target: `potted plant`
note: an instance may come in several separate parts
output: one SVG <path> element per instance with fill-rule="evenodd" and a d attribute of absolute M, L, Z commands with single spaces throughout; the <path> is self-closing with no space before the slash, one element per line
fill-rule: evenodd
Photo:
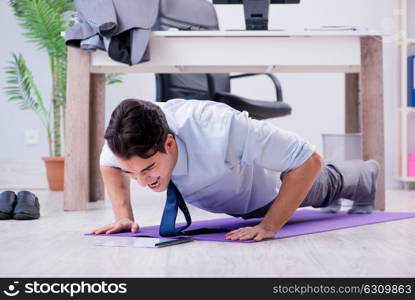
<path fill-rule="evenodd" d="M 50 105 L 46 105 L 35 83 L 32 73 L 28 67 L 25 60 L 21 54 L 12 53 L 12 59 L 6 69 L 6 85 L 5 90 L 9 101 L 15 101 L 21 110 L 32 110 L 37 114 L 47 133 L 49 156 L 43 157 L 46 167 L 49 186 L 50 190 L 63 190 L 64 162 L 62 147 L 63 131 L 65 113 L 66 93 L 66 74 L 67 52 L 65 42 L 61 34 L 70 26 L 75 12 L 73 0 L 10 0 L 9 2 L 29 42 L 36 44 L 39 50 L 46 51 L 49 57 L 50 73 L 52 80 L 52 87 L 50 97 Z M 108 84 L 121 82 L 118 74 L 109 74 L 106 80 Z"/>

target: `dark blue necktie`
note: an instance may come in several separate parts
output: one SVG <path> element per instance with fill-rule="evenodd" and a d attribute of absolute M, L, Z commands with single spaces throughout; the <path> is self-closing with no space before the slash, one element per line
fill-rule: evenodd
<path fill-rule="evenodd" d="M 172 181 L 170 181 L 167 191 L 167 197 L 164 209 L 160 226 L 159 231 L 160 236 L 174 236 L 183 234 L 183 230 L 190 226 L 191 222 L 191 217 L 182 195 Z M 182 211 L 186 219 L 187 224 L 183 226 L 176 228 L 175 224 L 178 211 L 178 207 Z"/>

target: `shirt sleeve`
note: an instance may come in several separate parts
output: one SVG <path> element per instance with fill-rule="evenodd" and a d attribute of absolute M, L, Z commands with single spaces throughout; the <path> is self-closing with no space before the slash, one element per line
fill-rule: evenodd
<path fill-rule="evenodd" d="M 120 168 L 115 156 L 110 149 L 107 144 L 107 142 L 105 142 L 102 149 L 100 157 L 100 165 L 103 166 L 111 167 L 116 168 Z"/>
<path fill-rule="evenodd" d="M 281 129 L 267 122 L 255 120 L 249 118 L 247 111 L 240 113 L 236 113 L 233 118 L 231 123 L 229 135 L 229 142 L 227 152 L 227 161 L 232 164 L 239 163 L 251 165 L 256 164 L 268 169 L 280 172 L 287 171 L 297 168 L 303 164 L 312 154 L 315 150 L 315 146 L 310 144 L 295 133 Z"/>

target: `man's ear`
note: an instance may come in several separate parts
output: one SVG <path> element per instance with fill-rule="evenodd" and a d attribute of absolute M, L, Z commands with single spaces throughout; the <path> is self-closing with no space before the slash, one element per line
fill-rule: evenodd
<path fill-rule="evenodd" d="M 172 134 L 168 134 L 167 139 L 166 137 L 165 147 L 170 149 L 174 146 L 175 142 L 175 140 Z"/>

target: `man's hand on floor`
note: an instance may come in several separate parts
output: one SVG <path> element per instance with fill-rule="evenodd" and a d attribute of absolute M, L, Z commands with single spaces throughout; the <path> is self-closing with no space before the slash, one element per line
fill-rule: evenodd
<path fill-rule="evenodd" d="M 129 231 L 134 232 L 138 232 L 139 230 L 139 225 L 130 219 L 125 218 L 123 219 L 117 220 L 117 221 L 113 223 L 94 230 L 90 233 L 97 234 L 103 234 L 101 233 L 109 234 L 121 232 L 125 232 Z"/>
<path fill-rule="evenodd" d="M 277 231 L 278 230 L 274 230 L 267 228 L 266 228 L 264 224 L 261 223 L 257 225 L 252 227 L 245 227 L 237 229 L 226 234 L 226 239 L 231 240 L 250 240 L 252 239 L 256 241 L 260 241 L 266 238 L 270 238 L 274 237 Z"/>

